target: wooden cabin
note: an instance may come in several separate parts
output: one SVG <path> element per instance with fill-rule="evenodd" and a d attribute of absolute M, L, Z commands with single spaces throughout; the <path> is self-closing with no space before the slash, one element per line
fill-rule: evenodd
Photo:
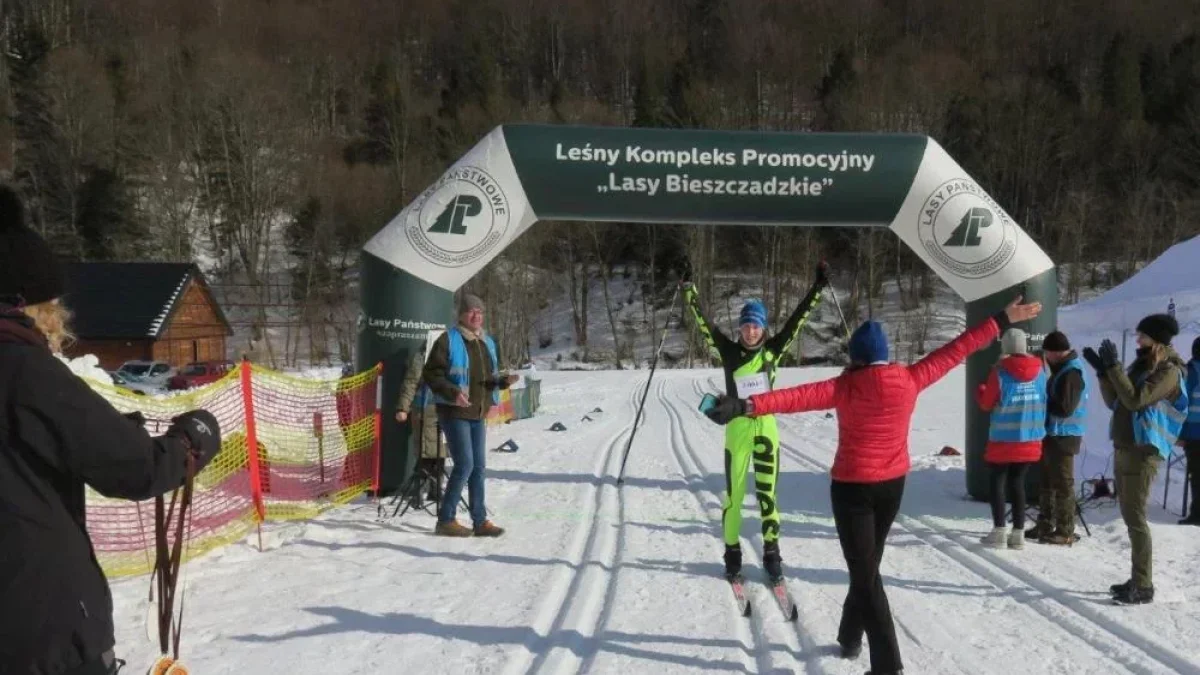
<path fill-rule="evenodd" d="M 198 266 L 188 263 L 134 263 L 71 263 L 68 267 L 67 291 L 62 300 L 73 314 L 70 326 L 77 340 L 65 350 L 67 356 L 96 355 L 102 368 L 113 372 L 128 360 L 164 361 L 176 367 L 199 361 L 227 359 L 227 339 L 233 332 Z"/>

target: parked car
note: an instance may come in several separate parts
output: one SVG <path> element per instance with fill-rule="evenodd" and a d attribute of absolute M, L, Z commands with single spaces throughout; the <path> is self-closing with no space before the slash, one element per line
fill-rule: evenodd
<path fill-rule="evenodd" d="M 209 384 L 220 379 L 233 369 L 235 364 L 231 361 L 210 361 L 189 363 L 166 383 L 169 390 L 184 390 Z"/>
<path fill-rule="evenodd" d="M 141 360 L 132 360 L 124 363 L 112 375 L 120 378 L 124 382 L 122 386 L 137 385 L 157 390 L 165 389 L 171 377 L 176 376 L 176 371 L 168 362 Z"/>
<path fill-rule="evenodd" d="M 163 393 L 165 390 L 163 386 L 148 384 L 133 380 L 127 379 L 127 376 L 122 374 L 118 371 L 109 373 L 115 386 L 131 391 L 136 394 L 141 395 Z"/>

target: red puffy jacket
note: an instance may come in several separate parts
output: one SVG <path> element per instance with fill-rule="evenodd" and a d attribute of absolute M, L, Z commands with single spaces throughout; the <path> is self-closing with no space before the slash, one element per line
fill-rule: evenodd
<path fill-rule="evenodd" d="M 887 481 L 906 475 L 910 467 L 908 444 L 910 421 L 919 393 L 940 379 L 972 353 L 986 346 L 998 337 L 1000 330 L 995 318 L 989 318 L 914 364 L 907 366 L 891 363 L 849 369 L 832 379 L 752 396 L 753 415 L 803 412 L 833 408 L 837 412 L 839 440 L 831 476 L 836 481 L 854 483 L 871 483 Z"/>
<path fill-rule="evenodd" d="M 989 441 L 985 450 L 985 462 L 999 464 L 1040 461 L 1042 452 L 1042 441 L 1014 442 Z M 998 367 L 1002 367 L 1018 381 L 1025 382 L 1035 380 L 1043 366 L 1040 358 L 1026 354 L 1006 356 L 999 362 Z M 976 394 L 977 402 L 982 410 L 989 412 L 999 403 L 1000 388 L 997 370 L 993 368 L 986 382 L 978 387 Z"/>

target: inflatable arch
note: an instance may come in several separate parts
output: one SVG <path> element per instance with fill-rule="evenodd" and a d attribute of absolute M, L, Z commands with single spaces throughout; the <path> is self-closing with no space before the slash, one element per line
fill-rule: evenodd
<path fill-rule="evenodd" d="M 521 124 L 496 127 L 367 243 L 362 256 L 358 352 L 359 368 L 384 361 L 382 492 L 395 491 L 410 470 L 405 428 L 392 422 L 399 384 L 412 350 L 421 348 L 428 330 L 443 329 L 453 318 L 453 293 L 539 219 L 694 224 L 743 224 L 791 226 L 879 227 L 891 229 L 966 302 L 969 325 L 999 310 L 1018 293 L 1043 304 L 1043 313 L 1028 325 L 1032 350 L 1056 324 L 1057 286 L 1054 263 L 1024 231 L 933 139 L 921 135 L 887 134 L 778 133 Z M 982 456 L 987 436 L 987 416 L 978 411 L 972 394 L 998 356 L 998 344 L 969 358 L 963 404 L 966 417 L 967 490 L 975 499 L 987 499 L 989 488 Z"/>

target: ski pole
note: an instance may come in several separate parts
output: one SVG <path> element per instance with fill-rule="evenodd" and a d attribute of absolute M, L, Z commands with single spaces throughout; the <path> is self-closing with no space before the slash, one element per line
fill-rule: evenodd
<path fill-rule="evenodd" d="M 847 338 L 849 338 L 851 334 L 849 327 L 843 312 L 840 306 L 840 303 L 837 296 L 836 291 L 830 283 L 828 289 L 833 298 L 836 309 L 843 324 Z"/>
<path fill-rule="evenodd" d="M 653 358 L 650 371 L 641 399 L 635 419 L 624 453 L 617 481 L 618 486 L 623 485 L 623 475 L 633 441 L 637 431 L 651 383 L 656 369 L 657 363 L 669 329 L 670 316 L 669 314 Z M 682 282 L 676 286 L 670 305 L 673 311 Z"/>

